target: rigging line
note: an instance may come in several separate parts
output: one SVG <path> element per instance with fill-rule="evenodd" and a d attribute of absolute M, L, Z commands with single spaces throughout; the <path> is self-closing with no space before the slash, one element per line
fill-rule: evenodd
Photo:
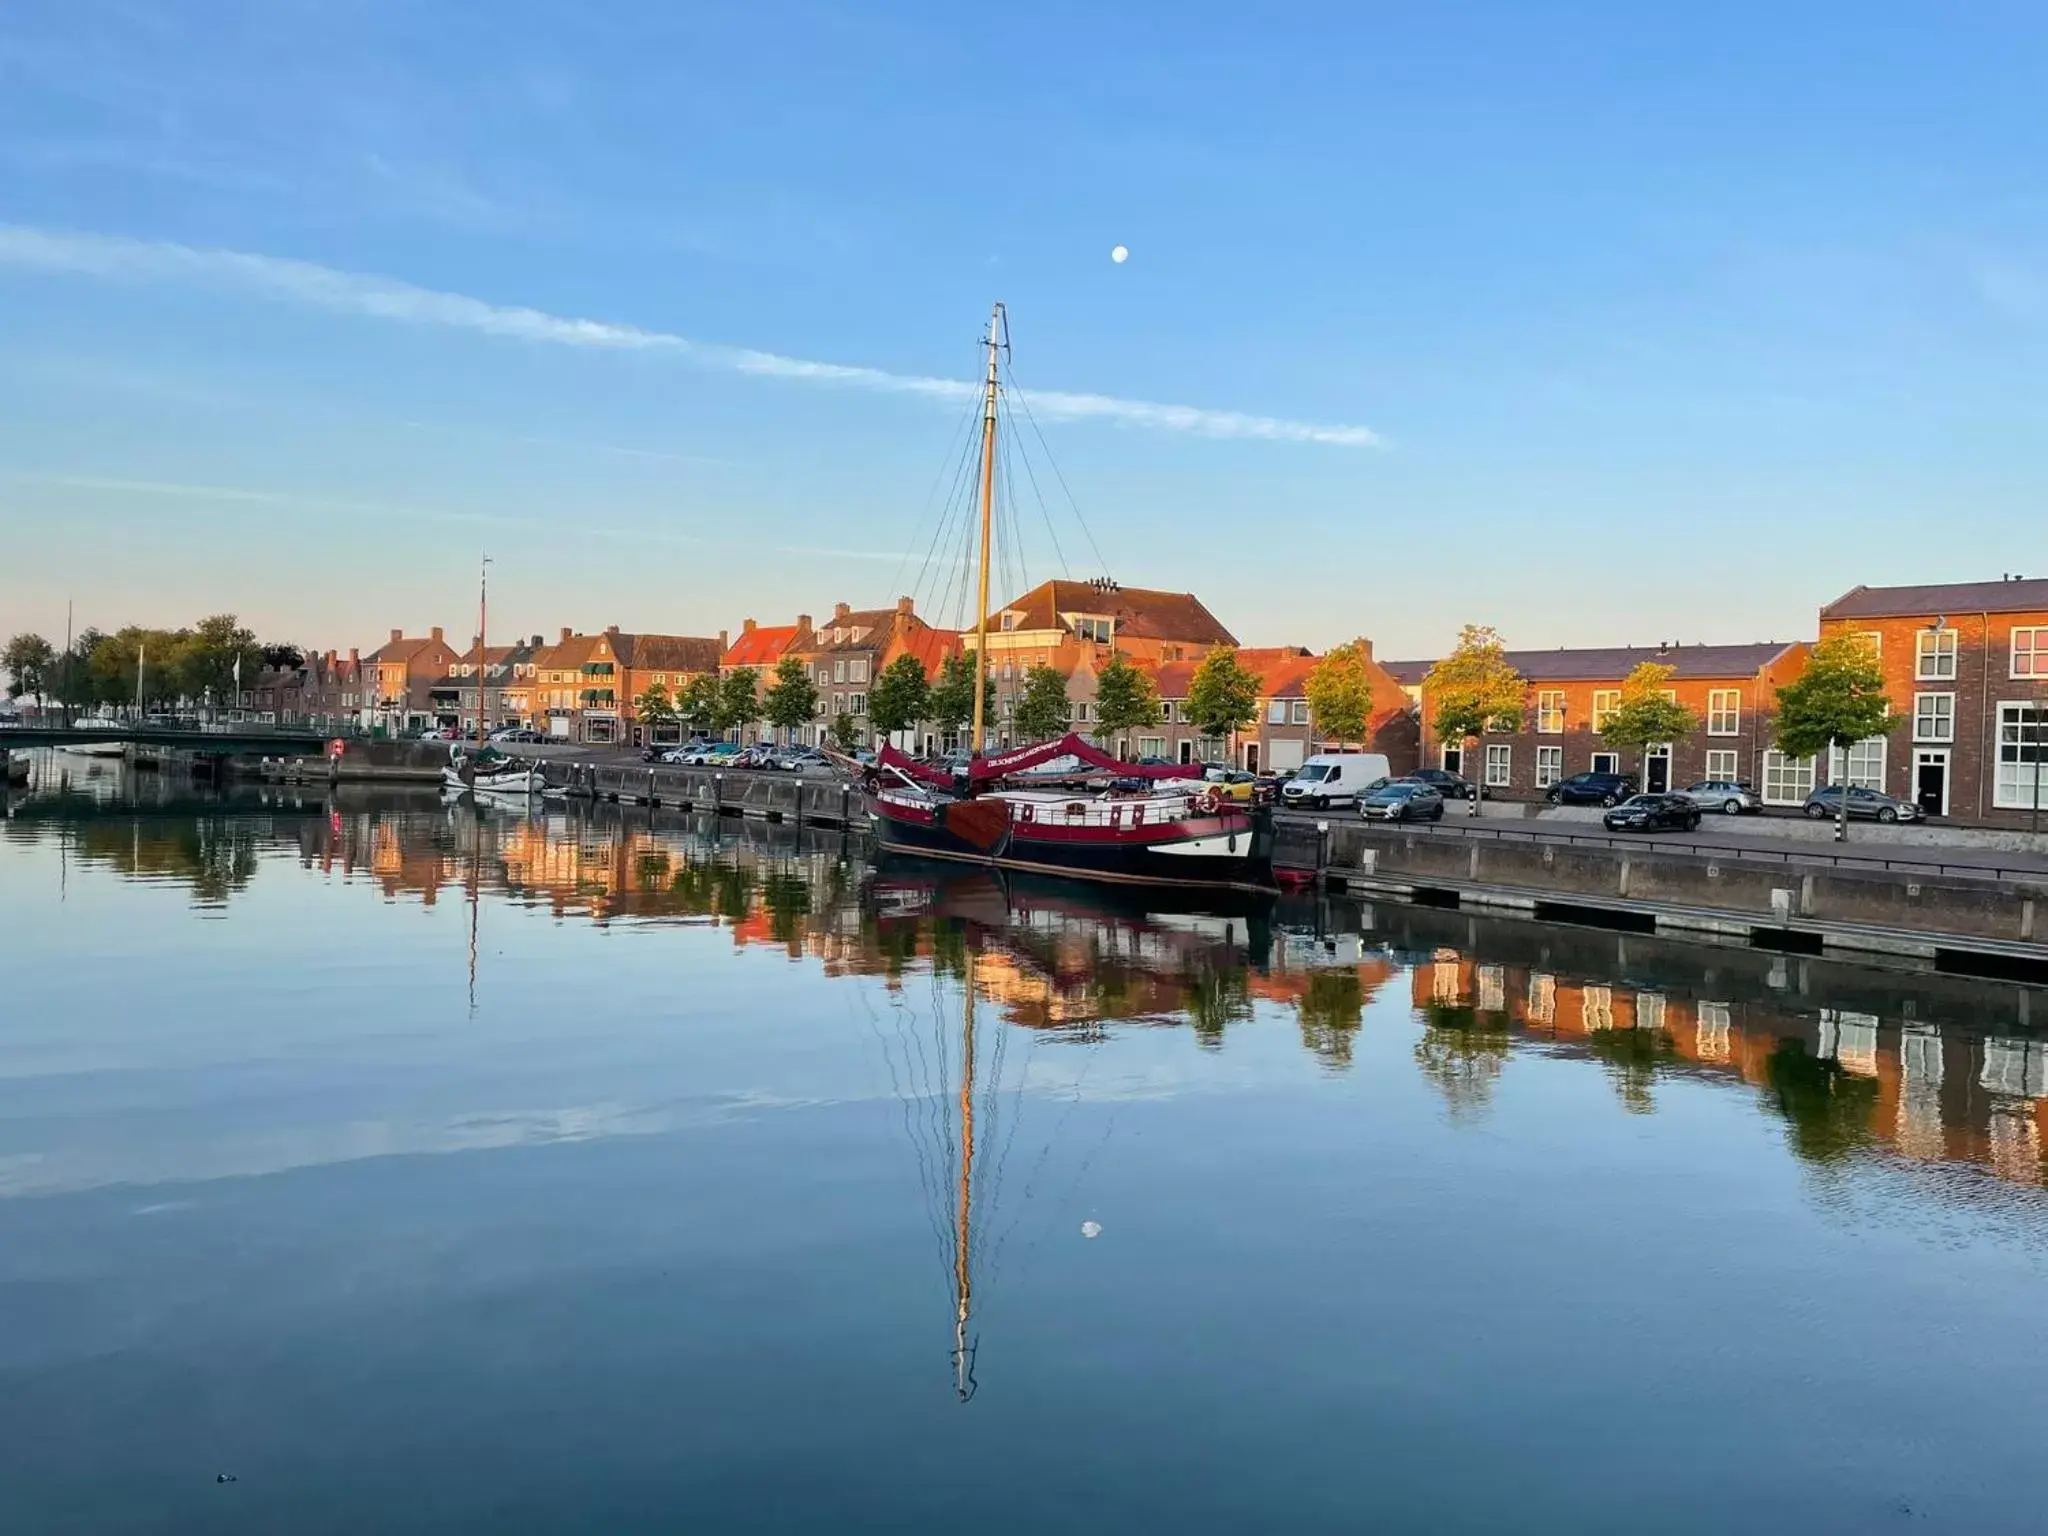
<path fill-rule="evenodd" d="M 1028 449 L 1020 441 L 1018 456 L 1024 466 L 1029 483 L 1040 508 L 1042 517 L 1063 576 L 1069 581 L 1073 580 L 1072 570 L 1061 544 L 1047 503 L 1037 480 Z M 1021 391 L 1016 391 L 1012 379 L 1013 391 L 1021 395 Z"/>
<path fill-rule="evenodd" d="M 1095 555 L 1104 575 L 1110 575 L 1108 562 L 1103 555 L 1085 518 L 1029 406 L 1028 397 L 1012 373 L 1011 381 L 1012 389 L 1024 411 L 1025 416 L 1046 455 L 1049 466 L 1067 498 L 1075 516 Z"/>
<path fill-rule="evenodd" d="M 941 486 L 947 478 L 946 464 L 954 460 L 954 441 L 958 439 L 964 453 L 964 446 L 970 435 L 970 426 L 975 413 L 971 400 L 968 408 L 963 414 L 961 420 L 947 440 L 947 452 L 939 459 L 939 465 L 914 528 L 921 530 L 932 515 L 935 501 Z M 891 585 L 899 587 L 915 543 L 914 537 L 906 547 Z"/>
<path fill-rule="evenodd" d="M 953 577 L 953 551 L 957 541 L 964 536 L 963 486 L 967 478 L 968 457 L 963 447 L 963 457 L 958 465 L 944 514 L 924 569 L 920 574 L 918 592 L 930 598 L 932 612 L 938 622 L 943 623 L 947 605 L 951 600 Z M 928 594 L 925 585 L 928 579 L 930 584 Z"/>
<path fill-rule="evenodd" d="M 1030 590 L 1029 563 L 1019 524 L 1012 465 L 1013 445 L 1006 439 L 1003 444 L 1000 460 L 1008 541 L 1014 552 L 1013 569 L 1011 574 L 1012 590 L 1020 595 Z"/>
<path fill-rule="evenodd" d="M 906 1137 L 913 1150 L 928 1223 L 942 1250 L 944 1241 L 935 1213 L 936 1192 L 927 1168 L 926 1148 L 921 1138 L 912 1128 L 911 1111 L 911 1095 L 904 1089 L 895 1059 L 895 1054 L 881 1030 L 872 1003 L 863 996 L 862 1009 L 869 1028 L 881 1049 L 892 1092 L 900 1112 Z M 901 1012 L 903 1006 L 897 1001 L 891 1011 Z"/>
<path fill-rule="evenodd" d="M 943 575 L 943 588 L 935 587 L 938 594 L 933 610 L 938 621 L 956 629 L 962 627 L 959 620 L 966 603 L 965 568 L 971 557 L 973 536 L 973 519 L 963 514 L 953 525 L 947 548 L 942 553 L 935 582 Z"/>
<path fill-rule="evenodd" d="M 950 532 L 961 501 L 961 488 L 966 479 L 973 434 L 965 433 L 962 437 L 953 469 L 952 484 L 933 531 L 932 540 L 919 573 L 918 584 L 914 591 L 922 592 L 926 578 L 934 570 L 934 562 L 950 541 Z M 906 549 L 904 562 L 907 566 L 908 553 Z"/>

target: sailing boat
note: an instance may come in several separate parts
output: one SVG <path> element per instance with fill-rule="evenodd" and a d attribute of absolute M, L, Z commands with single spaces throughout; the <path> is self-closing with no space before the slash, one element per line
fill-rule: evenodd
<path fill-rule="evenodd" d="M 1078 735 L 985 756 L 989 597 L 994 491 L 1001 395 L 999 355 L 1009 347 L 1005 307 L 996 303 L 989 326 L 980 459 L 980 518 L 971 758 L 963 778 L 884 746 L 874 766 L 870 815 L 881 850 L 1091 879 L 1171 886 L 1270 887 L 1272 832 L 1269 809 L 1225 802 L 1193 767 L 1121 763 Z M 1015 776 L 1033 770 L 1032 782 L 1018 783 Z"/>
<path fill-rule="evenodd" d="M 469 748 L 459 741 L 450 748 L 450 759 L 443 772 L 444 787 L 455 792 L 504 800 L 526 801 L 545 792 L 545 780 L 538 764 L 522 763 L 507 756 L 488 743 L 487 575 L 490 559 L 485 556 L 480 569 L 479 617 L 477 648 L 478 689 L 475 745 Z"/>

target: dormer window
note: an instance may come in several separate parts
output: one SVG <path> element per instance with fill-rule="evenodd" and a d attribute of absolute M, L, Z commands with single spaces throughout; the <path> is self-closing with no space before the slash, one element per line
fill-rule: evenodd
<path fill-rule="evenodd" d="M 1000 622 L 1001 629 L 1006 632 L 1015 630 L 1018 616 L 1013 612 L 1005 612 L 1001 615 Z"/>
<path fill-rule="evenodd" d="M 1077 617 L 1072 622 L 1073 631 L 1077 639 L 1094 643 L 1106 644 L 1111 643 L 1113 635 L 1113 619 L 1098 617 Z"/>

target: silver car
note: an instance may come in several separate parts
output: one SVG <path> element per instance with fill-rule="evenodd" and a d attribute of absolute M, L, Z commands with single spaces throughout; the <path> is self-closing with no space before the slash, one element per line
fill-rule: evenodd
<path fill-rule="evenodd" d="M 1847 816 L 1852 819 L 1872 819 L 1885 823 L 1919 820 L 1923 813 L 1914 802 L 1899 799 L 1865 787 L 1853 785 L 1848 787 Z M 1841 809 L 1842 786 L 1824 785 L 1812 790 L 1804 805 L 1804 814 L 1815 819 L 1834 818 Z"/>
<path fill-rule="evenodd" d="M 1749 784 L 1730 780 L 1709 780 L 1695 783 L 1678 792 L 1704 810 L 1724 812 L 1731 815 L 1762 812 L 1762 801 Z"/>

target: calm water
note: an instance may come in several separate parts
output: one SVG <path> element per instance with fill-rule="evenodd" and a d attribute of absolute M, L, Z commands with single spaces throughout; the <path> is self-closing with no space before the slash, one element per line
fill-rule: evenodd
<path fill-rule="evenodd" d="M 1254 913 L 1152 913 L 1082 889 L 870 866 L 833 836 L 599 812 L 485 820 L 417 798 L 199 801 L 79 771 L 73 794 L 13 800 L 0 842 L 0 1499 L 6 1531 L 269 1531 L 2039 1531 L 2048 1521 L 2038 1442 L 2048 1415 L 2048 1207 L 2042 1161 L 2048 996 L 2029 990 L 1406 909 L 1301 901 Z"/>

